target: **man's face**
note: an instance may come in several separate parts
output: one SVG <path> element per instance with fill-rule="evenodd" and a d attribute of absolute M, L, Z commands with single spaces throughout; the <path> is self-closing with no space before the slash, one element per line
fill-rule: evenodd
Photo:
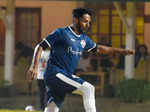
<path fill-rule="evenodd" d="M 84 14 L 83 17 L 79 18 L 79 19 L 76 26 L 77 26 L 77 29 L 79 33 L 87 32 L 89 29 L 91 25 L 91 16 L 87 14 Z"/>

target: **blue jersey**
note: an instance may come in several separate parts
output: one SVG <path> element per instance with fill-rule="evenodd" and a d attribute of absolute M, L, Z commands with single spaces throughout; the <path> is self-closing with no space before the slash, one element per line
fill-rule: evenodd
<path fill-rule="evenodd" d="M 80 58 L 80 57 L 85 50 L 89 51 L 96 47 L 96 43 L 94 42 L 84 33 L 80 35 L 76 35 L 70 27 L 62 28 L 57 29 L 52 33 L 44 39 L 42 40 L 48 45 L 45 45 L 51 47 L 51 55 L 48 61 L 47 68 L 44 75 L 49 77 L 57 74 L 58 73 L 62 73 L 66 75 L 72 75 L 77 65 Z"/>

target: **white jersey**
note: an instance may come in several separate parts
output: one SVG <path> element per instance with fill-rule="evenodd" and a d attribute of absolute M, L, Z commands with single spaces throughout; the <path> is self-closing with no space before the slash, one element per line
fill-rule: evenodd
<path fill-rule="evenodd" d="M 47 63 L 49 57 L 50 51 L 51 50 L 43 50 L 41 54 L 41 55 L 38 66 L 37 79 L 44 79 L 44 73 Z M 33 61 L 35 58 L 35 53 L 37 49 L 38 45 L 35 47 L 33 58 L 32 63 L 33 65 Z"/>

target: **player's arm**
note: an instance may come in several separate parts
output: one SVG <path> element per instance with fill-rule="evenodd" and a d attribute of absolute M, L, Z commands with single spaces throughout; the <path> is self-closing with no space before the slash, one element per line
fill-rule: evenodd
<path fill-rule="evenodd" d="M 38 66 L 42 51 L 42 50 L 46 50 L 47 48 L 51 48 L 50 43 L 45 39 L 43 39 L 37 46 L 34 52 L 34 54 L 31 67 L 30 68 L 28 71 L 29 77 L 28 79 L 32 81 L 33 79 L 37 77 Z"/>
<path fill-rule="evenodd" d="M 102 45 L 97 45 L 97 46 L 96 50 L 98 54 L 104 54 L 113 55 L 117 54 L 130 55 L 134 54 L 134 50 L 130 49 L 129 49 L 115 48 Z"/>
<path fill-rule="evenodd" d="M 32 63 L 28 71 L 28 80 L 31 81 L 35 78 L 36 78 L 37 75 L 38 65 L 41 55 L 41 53 L 43 49 L 40 45 L 37 45 L 37 47 L 35 51 L 34 50 L 34 54 L 33 58 Z"/>

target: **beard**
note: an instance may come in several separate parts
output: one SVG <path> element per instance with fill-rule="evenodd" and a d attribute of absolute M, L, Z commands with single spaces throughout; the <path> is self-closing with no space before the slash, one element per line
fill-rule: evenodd
<path fill-rule="evenodd" d="M 81 35 L 83 32 L 84 32 L 81 27 L 80 22 L 78 22 L 77 26 L 76 24 L 77 30 Z"/>

